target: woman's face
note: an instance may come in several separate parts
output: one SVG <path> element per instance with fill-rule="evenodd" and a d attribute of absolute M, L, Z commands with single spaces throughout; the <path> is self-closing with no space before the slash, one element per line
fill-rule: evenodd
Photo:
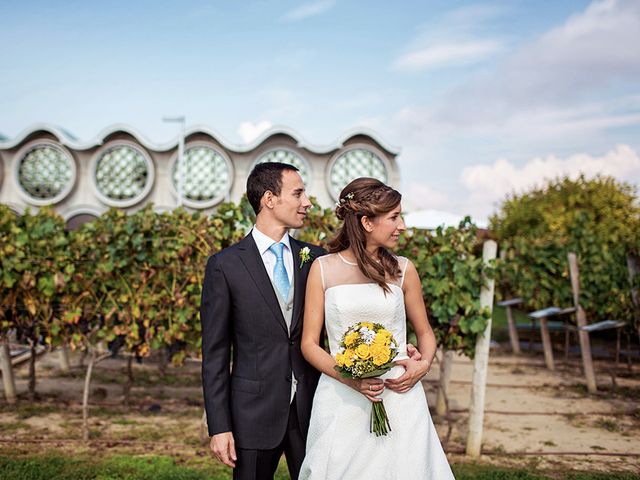
<path fill-rule="evenodd" d="M 400 204 L 389 212 L 375 217 L 371 221 L 371 230 L 368 234 L 367 244 L 374 244 L 377 246 L 381 246 L 392 249 L 396 247 L 401 233 L 407 229 L 401 214 L 401 204 Z"/>

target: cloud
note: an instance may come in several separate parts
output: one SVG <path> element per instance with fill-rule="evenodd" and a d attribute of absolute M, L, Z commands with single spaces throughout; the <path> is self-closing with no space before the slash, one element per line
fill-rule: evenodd
<path fill-rule="evenodd" d="M 450 66 L 465 65 L 476 62 L 485 58 L 501 49 L 501 45 L 498 41 L 492 40 L 477 41 L 440 44 L 409 52 L 402 55 L 393 62 L 393 69 L 400 71 L 415 71 Z"/>
<path fill-rule="evenodd" d="M 585 97 L 612 87 L 637 86 L 640 70 L 640 49 L 631 46 L 640 44 L 640 3 L 636 0 L 596 0 L 580 13 L 572 16 L 561 25 L 550 30 L 532 42 L 521 47 L 505 58 L 504 62 L 492 71 L 475 77 L 451 91 L 441 106 L 438 115 L 441 120 L 460 125 L 495 123 L 499 124 L 512 115 L 527 111 L 535 111 L 541 108 L 564 106 L 583 101 Z"/>
<path fill-rule="evenodd" d="M 464 217 L 460 215 L 446 211 L 429 209 L 409 213 L 404 216 L 405 224 L 409 227 L 424 228 L 433 229 L 441 225 L 448 226 L 458 226 Z M 475 223 L 482 228 L 486 227 L 486 222 Z"/>
<path fill-rule="evenodd" d="M 241 123 L 237 130 L 244 143 L 249 143 L 258 138 L 261 134 L 267 130 L 272 127 L 272 122 L 264 120 L 259 122 L 255 123 L 247 121 Z"/>
<path fill-rule="evenodd" d="M 575 154 L 562 159 L 552 155 L 545 158 L 533 158 L 520 167 L 503 158 L 499 159 L 491 165 L 483 164 L 465 167 L 461 174 L 461 182 L 469 191 L 469 204 L 488 206 L 501 200 L 511 193 L 520 193 L 537 186 L 542 186 L 549 180 L 559 177 L 568 176 L 576 179 L 581 173 L 590 179 L 600 174 L 616 177 L 618 180 L 636 183 L 640 181 L 640 157 L 637 152 L 627 145 L 620 145 L 601 156 L 594 156 L 587 154 Z M 485 214 L 489 213 L 488 209 Z"/>
<path fill-rule="evenodd" d="M 432 19 L 419 27 L 417 33 L 411 42 L 404 49 L 404 53 L 400 54 L 392 63 L 391 69 L 402 72 L 411 72 L 448 67 L 469 65 L 484 60 L 503 49 L 503 42 L 495 38 L 495 32 L 494 21 L 503 16 L 509 11 L 509 7 L 486 4 L 487 5 L 470 5 L 448 11 Z"/>
<path fill-rule="evenodd" d="M 448 207 L 447 197 L 445 194 L 426 184 L 427 183 L 410 182 L 403 194 L 403 208 L 408 211 L 412 211 L 425 208 L 434 209 L 442 209 Z"/>
<path fill-rule="evenodd" d="M 321 0 L 315 2 L 302 5 L 289 11 L 282 17 L 282 21 L 287 22 L 296 22 L 321 14 L 333 8 L 335 4 L 335 0 Z"/>

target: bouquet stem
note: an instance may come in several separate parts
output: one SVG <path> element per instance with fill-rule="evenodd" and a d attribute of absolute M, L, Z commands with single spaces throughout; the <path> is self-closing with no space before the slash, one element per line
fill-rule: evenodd
<path fill-rule="evenodd" d="M 382 400 L 379 402 L 372 402 L 372 410 L 370 426 L 370 432 L 373 433 L 377 436 L 387 435 L 391 429 L 388 417 Z"/>

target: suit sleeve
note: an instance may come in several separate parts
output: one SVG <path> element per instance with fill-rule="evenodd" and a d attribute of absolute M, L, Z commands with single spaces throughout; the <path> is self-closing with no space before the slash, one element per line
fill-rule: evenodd
<path fill-rule="evenodd" d="M 230 367 L 231 329 L 230 308 L 231 300 L 227 282 L 218 260 L 215 255 L 209 258 L 206 268 L 202 294 L 200 313 L 202 337 L 202 374 L 203 390 L 208 426 L 209 436 L 233 430 L 230 409 Z"/>

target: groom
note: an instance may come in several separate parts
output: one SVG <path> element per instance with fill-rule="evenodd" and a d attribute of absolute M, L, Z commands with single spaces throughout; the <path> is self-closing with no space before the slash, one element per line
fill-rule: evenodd
<path fill-rule="evenodd" d="M 306 281 L 312 260 L 326 253 L 321 248 L 295 240 L 287 234 L 289 229 L 302 227 L 310 204 L 301 178 L 295 166 L 279 163 L 263 163 L 255 166 L 247 179 L 247 196 L 257 216 L 254 228 L 242 241 L 210 257 L 206 267 L 201 306 L 203 365 L 202 370 L 204 395 L 211 449 L 219 460 L 233 468 L 233 479 L 272 479 L 281 456 L 284 451 L 292 480 L 296 479 L 303 459 L 313 395 L 320 374 L 303 359 L 300 348 Z"/>

